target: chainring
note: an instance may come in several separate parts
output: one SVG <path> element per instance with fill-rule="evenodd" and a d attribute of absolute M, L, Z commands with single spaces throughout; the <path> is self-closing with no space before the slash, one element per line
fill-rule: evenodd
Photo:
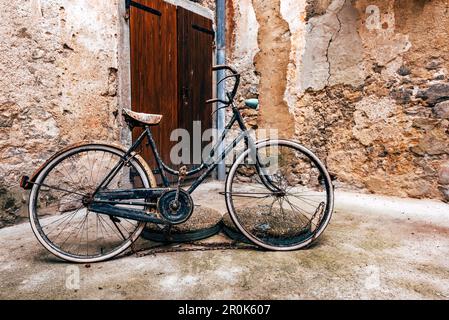
<path fill-rule="evenodd" d="M 177 191 L 173 190 L 165 192 L 159 199 L 157 205 L 158 210 L 164 219 L 168 222 L 173 225 L 181 224 L 188 220 L 193 212 L 194 204 L 192 199 L 189 193 L 181 189 L 179 192 L 178 201 L 178 205 L 176 210 L 173 205 L 175 201 Z"/>

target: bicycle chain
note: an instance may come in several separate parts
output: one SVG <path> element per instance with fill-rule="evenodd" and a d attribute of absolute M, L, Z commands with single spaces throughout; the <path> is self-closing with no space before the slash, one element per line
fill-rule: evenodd
<path fill-rule="evenodd" d="M 227 250 L 251 250 L 260 251 L 261 249 L 255 246 L 249 245 L 240 245 L 235 242 L 205 243 L 207 242 L 184 242 L 186 243 L 178 244 L 176 248 L 171 245 L 163 245 L 150 248 L 145 248 L 137 250 L 132 250 L 127 256 L 135 254 L 138 258 L 150 255 L 153 255 L 165 253 L 190 252 L 222 251 Z M 193 246 L 195 247 L 181 247 L 186 246 Z M 167 246 L 172 246 L 168 248 Z"/>

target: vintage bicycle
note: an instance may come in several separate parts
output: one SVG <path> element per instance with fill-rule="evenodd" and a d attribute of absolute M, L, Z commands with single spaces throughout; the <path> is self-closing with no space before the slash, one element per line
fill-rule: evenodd
<path fill-rule="evenodd" d="M 252 137 L 234 100 L 240 83 L 240 74 L 230 66 L 214 66 L 213 71 L 225 70 L 225 76 L 221 81 L 235 79 L 233 89 L 226 93 L 227 100 L 213 99 L 207 103 L 222 103 L 222 108 L 232 108 L 232 117 L 205 161 L 188 172 L 185 166 L 175 170 L 162 161 L 150 129 L 161 122 L 163 116 L 139 113 L 125 109 L 122 114 L 129 126 L 143 128 L 142 133 L 130 148 L 101 142 L 81 143 L 67 147 L 54 155 L 30 177 L 22 176 L 21 185 L 24 189 L 31 190 L 29 197 L 29 216 L 32 229 L 39 242 L 49 251 L 58 257 L 76 263 L 90 263 L 103 261 L 114 257 L 126 251 L 140 235 L 147 223 L 155 224 L 161 228 L 181 224 L 188 220 L 195 208 L 191 195 L 210 175 L 224 158 L 239 145 L 244 147 L 228 170 L 223 194 L 230 217 L 238 230 L 255 245 L 270 250 L 283 251 L 299 249 L 309 245 L 323 233 L 331 218 L 333 210 L 333 187 L 329 173 L 317 156 L 298 142 L 278 139 L 257 141 Z M 158 186 L 152 170 L 138 151 L 145 139 L 151 148 L 162 183 Z M 236 123 L 241 132 L 234 141 L 218 152 L 225 142 L 229 131 Z M 258 110 L 258 101 L 254 99 L 245 100 L 245 107 Z M 180 185 L 184 179 L 193 176 L 197 177 L 186 190 Z M 177 184 L 170 183 L 167 174 L 177 177 Z"/>

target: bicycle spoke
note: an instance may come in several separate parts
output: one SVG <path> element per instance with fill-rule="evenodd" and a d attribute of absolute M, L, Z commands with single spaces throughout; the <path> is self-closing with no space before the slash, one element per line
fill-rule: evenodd
<path fill-rule="evenodd" d="M 259 170 L 254 166 L 252 167 L 242 163 L 234 164 L 239 169 L 231 168 L 232 176 L 228 178 L 232 185 L 231 192 L 225 195 L 232 201 L 231 210 L 235 219 L 242 229 L 246 231 L 252 241 L 274 250 L 281 247 L 298 248 L 310 242 L 317 229 L 322 227 L 321 221 L 328 212 L 322 213 L 328 200 L 327 187 L 318 183 L 317 176 L 325 176 L 323 169 L 316 165 L 316 161 L 311 159 L 309 155 L 287 143 L 283 145 L 275 145 L 275 149 L 268 144 L 264 150 L 258 150 L 258 159 L 265 167 Z"/>
<path fill-rule="evenodd" d="M 80 222 L 77 226 L 76 224 L 76 227 L 72 227 L 72 232 L 71 230 L 68 236 L 67 236 L 66 240 L 63 241 L 62 245 L 66 243 L 76 229 L 79 228 L 80 224 Z M 77 216 L 76 215 L 76 214 L 70 219 L 73 220 L 73 217 Z M 65 230 L 65 229 L 64 227 L 61 231 L 61 232 Z M 59 233 L 57 237 L 58 239 L 59 235 Z"/>
<path fill-rule="evenodd" d="M 123 239 L 126 240 L 126 238 L 123 233 L 120 229 L 115 221 L 111 219 L 111 220 L 116 228 L 119 232 Z"/>
<path fill-rule="evenodd" d="M 263 193 L 239 192 L 231 192 L 230 194 L 233 196 L 237 197 L 254 198 L 267 198 L 273 196 L 273 193 Z"/>
<path fill-rule="evenodd" d="M 81 208 L 81 207 L 75 211 L 71 213 L 68 213 L 66 217 L 61 218 L 53 222 L 48 225 L 42 226 L 42 229 L 48 228 L 51 225 L 57 222 L 62 221 L 54 228 L 57 229 L 63 224 L 61 223 L 63 223 L 68 220 L 70 216 L 71 217 L 77 214 L 78 210 L 82 209 Z M 52 231 L 48 233 L 49 236 L 52 232 Z M 63 219 L 63 221 L 60 220 Z"/>
<path fill-rule="evenodd" d="M 317 204 L 321 203 L 321 201 L 311 200 L 310 199 L 306 200 L 304 198 L 297 196 L 291 195 L 295 198 L 309 205 L 309 206 L 316 207 L 313 203 L 319 203 Z"/>
<path fill-rule="evenodd" d="M 35 183 L 36 185 L 54 190 L 59 191 L 66 193 L 71 193 L 77 195 L 79 195 L 83 197 L 87 196 L 86 194 L 82 194 L 71 190 L 66 190 L 62 188 L 54 186 L 50 186 L 45 184 L 41 184 Z"/>
<path fill-rule="evenodd" d="M 92 198 L 92 194 L 97 188 L 98 184 L 108 176 L 117 163 L 122 160 L 123 153 L 117 154 L 113 148 L 100 148 L 96 150 L 80 147 L 80 151 L 68 154 L 47 170 L 45 176 L 36 183 L 38 187 L 33 206 L 33 213 L 35 224 L 42 236 L 39 240 L 47 242 L 60 255 L 68 258 L 87 259 L 104 256 L 129 246 L 129 240 L 133 234 L 142 229 L 142 223 L 122 218 L 114 221 L 104 217 L 100 214 L 90 212 L 87 208 Z M 142 178 L 142 174 L 137 174 L 132 183 L 129 178 L 128 170 L 138 173 L 144 170 L 138 171 L 135 166 L 135 160 L 129 162 L 130 167 L 120 167 L 109 180 L 108 190 L 123 189 L 133 189 L 133 182 L 142 185 L 147 185 Z"/>
<path fill-rule="evenodd" d="M 286 200 L 287 202 L 293 210 L 296 210 L 301 212 L 302 210 L 294 205 L 287 199 Z M 306 223 L 312 222 L 311 219 L 310 219 L 304 214 L 300 214 L 299 217 L 303 216 L 307 219 Z M 301 222 L 303 222 L 302 220 Z"/>

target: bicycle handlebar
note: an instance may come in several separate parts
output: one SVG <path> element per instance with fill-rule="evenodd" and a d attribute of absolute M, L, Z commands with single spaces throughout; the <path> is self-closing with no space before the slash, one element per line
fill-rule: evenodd
<path fill-rule="evenodd" d="M 217 66 L 213 66 L 212 69 L 214 71 L 227 70 L 231 71 L 234 75 L 237 75 L 238 73 L 236 70 L 229 66 L 225 65 L 215 65 Z"/>
<path fill-rule="evenodd" d="M 226 105 L 230 103 L 227 101 L 226 101 L 219 99 L 209 99 L 211 100 L 207 100 L 206 103 L 207 104 L 209 104 L 219 102 Z"/>
<path fill-rule="evenodd" d="M 219 83 L 229 78 L 234 77 L 235 77 L 236 80 L 232 92 L 228 98 L 230 98 L 230 101 L 226 101 L 219 99 L 211 99 L 206 101 L 206 104 L 215 103 L 215 102 L 219 102 L 226 105 L 230 105 L 232 102 L 237 92 L 240 82 L 240 75 L 236 70 L 229 66 L 225 65 L 217 65 L 212 67 L 212 71 L 216 71 L 227 70 L 233 73 L 231 74 L 233 75 L 229 75 L 220 80 Z"/>

